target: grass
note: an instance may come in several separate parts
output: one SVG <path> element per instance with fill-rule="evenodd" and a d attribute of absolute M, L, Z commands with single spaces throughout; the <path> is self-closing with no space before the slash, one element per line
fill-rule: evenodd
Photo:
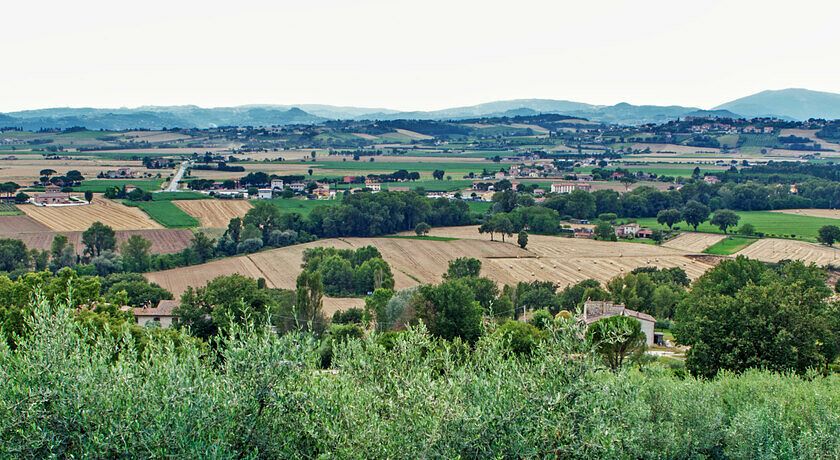
<path fill-rule="evenodd" d="M 608 169 L 620 168 L 625 169 L 633 173 L 638 172 L 643 172 L 660 176 L 683 177 L 691 177 L 694 169 L 697 165 L 680 165 L 668 166 L 660 164 L 650 166 L 636 165 L 627 165 L 618 163 L 614 165 L 610 165 Z M 701 173 L 720 173 L 724 170 L 720 168 L 705 168 L 701 167 Z M 593 167 L 588 166 L 575 168 L 575 172 L 587 174 L 592 171 Z"/>
<path fill-rule="evenodd" d="M 391 172 L 399 170 L 422 172 L 431 172 L 438 169 L 444 170 L 447 175 L 463 175 L 469 172 L 481 173 L 482 169 L 493 170 L 498 170 L 500 166 L 492 163 L 462 162 L 441 162 L 431 159 L 427 162 L 421 161 L 410 161 L 392 162 L 375 160 L 371 163 L 368 158 L 376 157 L 362 157 L 366 160 L 353 161 L 349 159 L 345 161 L 319 161 L 312 163 L 305 163 L 321 170 L 332 170 L 345 172 L 366 173 L 377 171 Z"/>
<path fill-rule="evenodd" d="M 24 213 L 18 209 L 14 204 L 6 203 L 0 203 L 0 216 L 14 216 L 21 215 Z"/>
<path fill-rule="evenodd" d="M 314 208 L 322 206 L 333 206 L 341 203 L 341 199 L 327 200 L 309 200 L 290 198 L 276 198 L 271 200 L 268 200 L 268 202 L 278 207 L 282 212 L 293 213 L 298 213 L 304 216 L 308 216 Z"/>
<path fill-rule="evenodd" d="M 460 238 L 449 237 L 433 236 L 425 235 L 427 236 L 409 235 L 387 235 L 382 238 L 407 239 L 419 240 L 434 241 L 455 241 Z"/>
<path fill-rule="evenodd" d="M 758 232 L 762 233 L 767 237 L 785 238 L 816 242 L 819 228 L 826 225 L 840 225 L 840 220 L 836 219 L 788 214 L 765 211 L 742 211 L 737 213 L 740 217 L 739 226 L 748 223 L 752 224 Z M 666 229 L 667 227 L 656 222 L 656 218 L 635 219 L 640 225 L 654 229 Z M 698 226 L 697 231 L 709 233 L 723 233 L 718 227 L 711 225 L 708 221 Z M 678 225 L 682 230 L 693 230 L 693 228 L 681 221 Z"/>
<path fill-rule="evenodd" d="M 209 195 L 198 192 L 188 191 L 182 191 L 178 192 L 161 192 L 153 193 L 152 196 L 153 201 L 166 201 L 185 200 L 189 200 L 212 199 Z"/>
<path fill-rule="evenodd" d="M 466 201 L 467 204 L 471 212 L 474 212 L 480 214 L 484 214 L 491 209 L 494 204 L 493 202 L 481 201 Z"/>
<path fill-rule="evenodd" d="M 165 180 L 163 179 L 95 179 L 83 181 L 80 186 L 72 188 L 74 192 L 81 192 L 90 191 L 96 193 L 104 193 L 108 188 L 116 186 L 121 187 L 124 185 L 133 185 L 146 191 L 152 192 L 160 189 Z"/>
<path fill-rule="evenodd" d="M 153 201 L 133 202 L 126 200 L 123 203 L 128 206 L 138 207 L 151 217 L 155 221 L 167 228 L 190 228 L 199 226 L 198 220 L 188 214 L 170 201 Z"/>
<path fill-rule="evenodd" d="M 703 252 L 708 254 L 721 255 L 732 255 L 742 250 L 758 240 L 755 238 L 736 236 L 730 236 L 705 249 Z"/>
<path fill-rule="evenodd" d="M 407 187 L 414 190 L 421 188 L 425 189 L 427 191 L 456 191 L 471 187 L 474 180 L 466 179 L 440 180 L 429 179 L 421 179 L 416 181 L 402 182 L 386 182 L 382 184 L 384 189 L 390 186 L 401 187 Z"/>

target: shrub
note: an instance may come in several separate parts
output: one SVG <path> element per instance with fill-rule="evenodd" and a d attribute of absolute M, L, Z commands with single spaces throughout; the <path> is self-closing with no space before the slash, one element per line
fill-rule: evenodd
<path fill-rule="evenodd" d="M 330 362 L 335 372 L 321 372 L 320 342 L 305 334 L 274 335 L 247 328 L 234 328 L 206 351 L 190 343 L 176 350 L 169 339 L 147 331 L 145 355 L 124 351 L 116 361 L 113 352 L 137 340 L 132 334 L 88 336 L 73 323 L 70 309 L 41 302 L 32 307 L 27 336 L 16 350 L 0 347 L 0 456 L 8 458 L 138 458 L 142 457 L 213 458 L 544 458 L 608 459 L 629 458 L 836 458 L 840 450 L 837 415 L 840 411 L 840 376 L 811 376 L 807 378 L 752 370 L 739 375 L 723 372 L 714 379 L 677 378 L 670 363 L 654 364 L 642 371 L 630 368 L 616 373 L 600 371 L 580 340 L 575 322 L 542 338 L 527 360 L 509 351 L 502 333 L 483 337 L 472 350 L 438 341 L 421 328 L 360 339 L 353 327 L 333 333 Z"/>
<path fill-rule="evenodd" d="M 255 252 L 259 250 L 263 247 L 263 243 L 262 239 L 258 238 L 250 238 L 240 242 L 237 246 L 237 253 L 251 253 Z"/>

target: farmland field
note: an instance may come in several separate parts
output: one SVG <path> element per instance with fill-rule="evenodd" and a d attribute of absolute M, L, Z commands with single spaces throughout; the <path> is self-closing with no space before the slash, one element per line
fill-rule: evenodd
<path fill-rule="evenodd" d="M 152 201 L 169 201 L 192 200 L 198 200 L 213 199 L 208 195 L 203 193 L 191 191 L 179 191 L 175 192 L 156 192 L 152 194 Z"/>
<path fill-rule="evenodd" d="M 199 226 L 199 221 L 185 212 L 171 201 L 145 201 L 135 202 L 125 201 L 126 205 L 140 208 L 155 221 L 167 228 L 190 228 Z"/>
<path fill-rule="evenodd" d="M 86 205 L 55 207 L 39 207 L 32 205 L 19 206 L 21 210 L 33 219 L 55 231 L 84 231 L 93 223 L 98 221 L 110 226 L 116 230 L 162 229 L 160 224 L 150 219 L 148 215 L 138 208 L 128 207 L 116 202 L 97 196 L 92 204 Z"/>
<path fill-rule="evenodd" d="M 840 210 L 836 209 L 787 209 L 783 210 L 777 210 L 772 212 L 802 216 L 806 216 L 823 218 L 836 219 L 840 220 Z"/>
<path fill-rule="evenodd" d="M 794 260 L 802 260 L 808 263 L 814 263 L 818 265 L 824 265 L 829 264 L 836 265 L 840 264 L 840 249 L 799 241 L 776 239 L 762 239 L 757 241 L 746 248 L 736 253 L 735 255 L 742 255 L 767 262 L 776 262 L 787 259 Z"/>
<path fill-rule="evenodd" d="M 703 252 L 710 254 L 721 255 L 731 255 L 743 250 L 758 240 L 756 238 L 752 238 L 737 236 L 729 236 L 706 248 Z"/>
<path fill-rule="evenodd" d="M 23 214 L 14 204 L 4 203 L 0 203 L 0 216 L 15 216 Z"/>
<path fill-rule="evenodd" d="M 193 234 L 190 230 L 168 229 L 158 229 L 156 230 L 124 230 L 116 231 L 117 245 L 119 245 L 133 235 L 138 235 L 150 241 L 151 245 L 150 252 L 160 254 L 166 254 L 178 252 L 191 245 Z M 49 250 L 55 235 L 62 234 L 68 237 L 68 242 L 74 245 L 77 254 L 81 254 L 84 248 L 81 239 L 83 231 L 64 232 L 42 231 L 43 232 L 21 233 L 11 236 L 21 240 L 29 249 Z M 8 237 L 1 233 L 0 237 Z"/>
<path fill-rule="evenodd" d="M 211 199 L 209 200 L 187 200 L 174 202 L 174 204 L 189 215 L 197 219 L 202 227 L 215 228 L 225 228 L 233 217 L 242 217 L 252 208 L 251 203 L 245 200 L 219 200 Z"/>
<path fill-rule="evenodd" d="M 80 186 L 72 188 L 77 192 L 91 191 L 95 193 L 104 193 L 108 188 L 115 187 L 121 187 L 131 185 L 147 191 L 152 192 L 160 189 L 165 180 L 163 179 L 95 179 L 82 181 Z"/>
<path fill-rule="evenodd" d="M 726 237 L 724 235 L 716 234 L 686 232 L 662 244 L 662 246 L 686 251 L 698 253 L 702 252 L 709 247 L 717 243 Z"/>
<path fill-rule="evenodd" d="M 740 211 L 736 213 L 741 217 L 738 226 L 748 223 L 753 225 L 757 232 L 761 232 L 770 237 L 781 237 L 815 242 L 819 228 L 825 225 L 840 225 L 840 219 L 835 219 L 823 217 L 815 217 L 804 215 L 796 215 L 784 213 L 767 211 Z M 668 228 L 656 222 L 656 218 L 641 218 L 636 220 L 640 225 L 655 229 L 663 229 Z M 718 227 L 712 225 L 707 221 L 698 227 L 698 232 L 711 233 L 722 233 Z M 685 230 L 692 229 L 684 221 L 676 225 Z"/>
<path fill-rule="evenodd" d="M 237 273 L 257 278 L 264 278 L 269 287 L 294 288 L 304 249 L 311 247 L 357 248 L 368 245 L 376 246 L 391 266 L 397 289 L 440 281 L 449 261 L 458 257 L 477 257 L 483 262 L 482 274 L 502 284 L 514 284 L 520 281 L 547 280 L 565 286 L 591 277 L 603 282 L 641 266 L 681 267 L 694 279 L 714 264 L 702 258 L 687 257 L 685 252 L 656 246 L 621 242 L 606 242 L 535 235 L 531 235 L 527 251 L 509 242 L 492 241 L 479 235 L 476 226 L 432 229 L 432 236 L 458 239 L 447 240 L 404 238 L 351 238 L 329 239 L 210 262 L 206 264 L 146 274 L 147 278 L 178 294 L 188 286 L 201 286 L 217 276 Z"/>
<path fill-rule="evenodd" d="M 53 230 L 51 228 L 28 216 L 24 215 L 8 215 L 6 216 L 0 216 L 0 236 L 5 238 L 14 237 L 18 234 L 22 233 L 37 232 L 48 232 Z"/>
<path fill-rule="evenodd" d="M 341 203 L 341 199 L 325 200 L 310 200 L 291 198 L 276 198 L 268 201 L 273 205 L 278 207 L 282 212 L 298 213 L 306 217 L 315 208 L 321 206 L 331 206 Z"/>

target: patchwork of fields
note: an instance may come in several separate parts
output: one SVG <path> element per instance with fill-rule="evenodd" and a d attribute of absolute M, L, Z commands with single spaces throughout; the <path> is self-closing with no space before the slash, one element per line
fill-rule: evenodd
<path fill-rule="evenodd" d="M 603 282 L 642 266 L 681 267 L 694 279 L 714 265 L 715 259 L 690 257 L 685 251 L 649 245 L 619 242 L 603 242 L 536 235 L 532 235 L 527 251 L 509 242 L 491 241 L 479 235 L 475 226 L 433 229 L 432 235 L 458 239 L 446 241 L 388 238 L 341 238 L 329 239 L 210 262 L 202 265 L 181 268 L 146 274 L 147 278 L 178 294 L 182 293 L 187 286 L 201 286 L 218 276 L 236 273 L 266 280 L 268 287 L 293 289 L 300 270 L 303 252 L 306 248 L 326 246 L 349 249 L 372 245 L 378 248 L 394 273 L 396 289 L 401 289 L 425 283 L 435 283 L 440 281 L 449 261 L 459 257 L 476 257 L 483 262 L 482 274 L 501 284 L 514 284 L 521 281 L 552 281 L 564 286 L 592 277 Z"/>

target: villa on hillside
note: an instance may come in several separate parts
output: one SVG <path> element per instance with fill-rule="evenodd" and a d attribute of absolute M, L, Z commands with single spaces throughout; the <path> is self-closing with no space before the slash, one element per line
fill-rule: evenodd
<path fill-rule="evenodd" d="M 655 340 L 654 331 L 656 320 L 651 315 L 626 308 L 624 304 L 618 304 L 608 301 L 595 301 L 587 300 L 584 304 L 583 313 L 580 320 L 586 324 L 587 326 L 601 319 L 613 316 L 623 316 L 635 318 L 641 323 L 641 329 L 646 337 L 646 343 L 648 346 L 653 345 Z"/>
<path fill-rule="evenodd" d="M 156 324 L 163 328 L 171 327 L 177 320 L 177 315 L 173 312 L 179 305 L 179 300 L 160 300 L 156 307 L 144 307 L 132 308 L 131 310 L 139 326 L 144 326 L 150 323 Z"/>
<path fill-rule="evenodd" d="M 32 199 L 32 203 L 39 206 L 55 206 L 77 204 L 79 204 L 72 200 L 70 193 L 62 192 L 61 191 L 60 187 L 54 185 L 50 185 L 45 188 L 45 192 L 37 195 Z"/>

